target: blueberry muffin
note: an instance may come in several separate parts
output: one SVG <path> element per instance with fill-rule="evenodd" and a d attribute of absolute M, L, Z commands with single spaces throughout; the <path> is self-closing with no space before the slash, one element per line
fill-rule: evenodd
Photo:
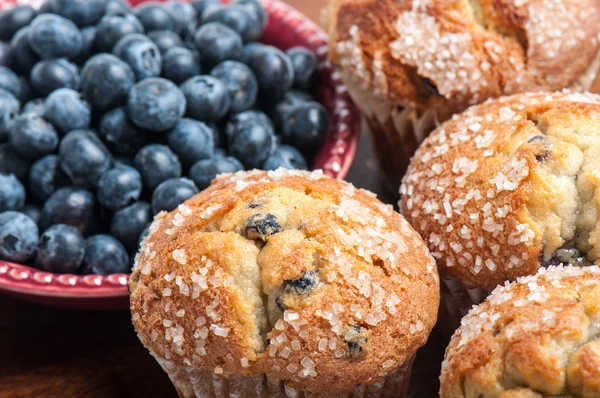
<path fill-rule="evenodd" d="M 559 266 L 544 270 L 537 275 L 520 278 L 518 282 L 497 288 L 484 303 L 474 308 L 463 320 L 461 326 L 451 340 L 442 366 L 440 398 L 533 398 L 556 397 L 593 398 L 600 396 L 600 266 L 583 267 Z"/>
<path fill-rule="evenodd" d="M 596 198 L 600 184 L 600 95 L 564 93 L 533 93 L 500 98 L 474 107 L 448 121 L 430 135 L 416 153 L 403 180 L 400 205 L 403 214 L 428 243 L 441 271 L 443 283 L 444 306 L 454 313 L 451 317 L 456 323 L 472 305 L 482 301 L 488 293 L 498 285 L 522 276 L 535 274 L 539 268 L 564 263 L 585 267 L 600 258 L 600 224 L 598 218 L 600 203 Z"/>
<path fill-rule="evenodd" d="M 169 213 L 159 213 L 143 243 L 130 279 L 132 319 L 140 339 L 169 375 L 181 397 L 230 396 L 247 397 L 280 396 L 402 396 L 406 390 L 411 362 L 416 350 L 423 345 L 436 320 L 439 301 L 439 282 L 434 261 L 422 240 L 400 215 L 378 201 L 374 195 L 322 174 L 279 169 L 267 172 L 257 171 L 222 175 L 207 189 Z"/>
<path fill-rule="evenodd" d="M 330 0 L 323 17 L 330 37 L 329 56 L 368 121 L 381 165 L 395 191 L 410 159 L 420 143 L 437 125 L 455 113 L 489 98 L 532 91 L 552 91 L 568 88 L 578 91 L 590 90 L 600 67 L 600 3 L 594 0 L 519 1 L 515 0 L 426 1 L 420 0 Z"/>

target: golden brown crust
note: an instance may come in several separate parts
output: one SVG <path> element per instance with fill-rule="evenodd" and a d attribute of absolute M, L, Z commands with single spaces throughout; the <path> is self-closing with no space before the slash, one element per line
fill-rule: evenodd
<path fill-rule="evenodd" d="M 351 81 L 381 98 L 386 98 L 405 107 L 436 108 L 445 116 L 492 97 L 530 91 L 551 91 L 567 88 L 586 90 L 590 88 L 598 69 L 600 21 L 600 4 L 594 0 L 433 0 L 330 0 L 323 16 L 330 36 L 330 59 L 341 71 L 345 80 Z"/>
<path fill-rule="evenodd" d="M 532 93 L 491 100 L 454 117 L 431 134 L 417 151 L 403 180 L 400 205 L 403 214 L 427 242 L 441 270 L 468 285 L 491 289 L 507 280 L 533 274 L 553 256 L 554 251 L 572 240 L 593 261 L 598 258 L 600 232 L 597 227 L 596 217 L 599 203 L 593 199 L 600 180 L 594 177 L 598 159 L 594 152 L 600 149 L 600 97 L 592 94 L 546 93 Z"/>
<path fill-rule="evenodd" d="M 348 183 L 326 177 L 321 174 L 278 170 L 274 172 L 243 172 L 217 178 L 211 187 L 191 199 L 171 213 L 158 215 L 139 254 L 130 280 L 132 320 L 141 340 L 154 354 L 175 364 L 220 373 L 250 376 L 263 373 L 288 382 L 289 386 L 319 394 L 332 394 L 352 391 L 356 386 L 380 380 L 408 360 L 425 341 L 437 317 L 439 281 L 434 261 L 421 239 L 403 218 L 366 191 L 355 189 Z M 274 216 L 278 224 L 270 224 L 271 232 L 247 227 L 257 214 Z"/>
<path fill-rule="evenodd" d="M 600 266 L 583 267 L 551 267 L 538 275 L 521 278 L 517 283 L 499 287 L 480 305 L 476 307 L 463 319 L 461 327 L 456 331 L 447 350 L 442 368 L 440 398 L 474 398 L 478 397 L 523 398 L 549 396 L 562 396 L 592 398 L 600 395 L 600 298 Z"/>

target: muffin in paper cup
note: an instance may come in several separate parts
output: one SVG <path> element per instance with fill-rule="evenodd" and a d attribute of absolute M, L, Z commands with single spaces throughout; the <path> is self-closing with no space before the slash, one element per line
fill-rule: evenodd
<path fill-rule="evenodd" d="M 479 303 L 497 286 L 522 276 L 534 274 L 541 268 L 562 263 L 585 267 L 600 259 L 600 202 L 596 199 L 600 181 L 597 174 L 600 169 L 600 95 L 565 92 L 555 93 L 528 93 L 494 99 L 473 107 L 444 123 L 429 136 L 417 151 L 403 180 L 399 205 L 402 213 L 426 241 L 439 266 L 442 289 L 442 317 L 445 330 L 453 331 L 471 307 Z"/>
<path fill-rule="evenodd" d="M 329 0 L 322 16 L 330 37 L 329 57 L 333 65 L 338 69 L 352 96 L 368 123 L 381 167 L 393 189 L 397 189 L 410 158 L 423 140 L 438 124 L 470 106 L 494 97 L 533 91 L 553 91 L 569 88 L 575 91 L 586 91 L 592 87 L 600 65 L 600 4 L 594 0 L 512 1 L 493 2 L 473 1 L 454 2 L 403 0 Z"/>
<path fill-rule="evenodd" d="M 473 308 L 463 320 L 461 326 L 454 335 L 447 349 L 442 367 L 440 398 L 476 398 L 480 397 L 525 398 L 559 397 L 590 398 L 600 396 L 600 270 L 599 266 L 579 267 L 562 265 L 541 269 L 537 275 L 518 278 L 517 282 L 496 288 L 484 303 Z"/>
<path fill-rule="evenodd" d="M 418 348 L 424 345 L 437 318 L 439 302 L 439 279 L 435 262 L 421 238 L 399 214 L 377 200 L 372 194 L 322 173 L 281 170 L 267 172 L 253 171 L 219 176 L 209 188 L 189 200 L 170 213 L 159 213 L 141 247 L 130 280 L 132 321 L 140 339 L 168 374 L 181 397 L 214 397 L 223 396 L 252 397 L 403 397 L 407 391 L 413 358 Z"/>

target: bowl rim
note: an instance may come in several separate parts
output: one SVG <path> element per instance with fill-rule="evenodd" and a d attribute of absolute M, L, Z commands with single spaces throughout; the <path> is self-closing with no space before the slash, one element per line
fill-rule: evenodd
<path fill-rule="evenodd" d="M 320 94 L 328 92 L 329 98 L 318 97 L 320 103 L 324 103 L 330 117 L 330 126 L 327 139 L 317 155 L 313 164 L 313 170 L 322 169 L 324 174 L 334 178 L 343 179 L 348 173 L 356 154 L 360 133 L 360 115 L 339 75 L 333 68 L 327 57 L 328 50 L 327 35 L 318 25 L 296 9 L 280 0 L 260 0 L 268 13 L 270 22 L 264 32 L 264 37 L 268 37 L 269 31 L 275 30 L 272 20 L 291 29 L 293 34 L 301 34 L 305 39 L 303 45 L 314 51 L 318 60 L 317 71 L 319 78 L 325 80 Z M 28 266 L 0 260 L 0 291 L 22 297 L 50 297 L 69 300 L 74 299 L 81 300 L 101 298 L 112 298 L 125 297 L 129 295 L 127 283 L 129 274 L 89 275 L 58 274 L 44 271 Z M 23 4 L 41 5 L 44 1 L 34 0 L 9 0 L 4 2 L 0 0 L 0 10 L 8 5 Z M 130 0 L 130 3 L 137 5 L 149 0 Z"/>

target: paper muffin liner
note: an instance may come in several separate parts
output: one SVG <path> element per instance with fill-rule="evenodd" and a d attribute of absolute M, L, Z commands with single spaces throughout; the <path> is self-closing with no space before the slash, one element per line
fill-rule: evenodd
<path fill-rule="evenodd" d="M 365 118 L 367 125 L 367 129 L 371 135 L 374 148 L 379 165 L 384 174 L 390 190 L 397 196 L 401 180 L 409 164 L 411 158 L 420 144 L 439 124 L 437 111 L 433 109 L 419 112 L 415 109 L 405 108 L 391 102 L 375 97 L 356 85 L 346 82 L 350 95 Z"/>
<path fill-rule="evenodd" d="M 287 386 L 285 382 L 264 374 L 250 377 L 234 374 L 226 374 L 218 375 L 211 371 L 200 370 L 193 367 L 180 366 L 153 354 L 154 357 L 168 375 L 177 391 L 180 398 L 307 398 L 316 396 Z M 402 398 L 407 396 L 410 379 L 414 359 L 414 355 L 396 370 L 385 378 L 369 385 L 362 385 L 358 387 L 351 393 L 342 395 L 332 395 L 325 393 L 318 396 L 323 396 L 339 398 Z"/>
<path fill-rule="evenodd" d="M 480 287 L 474 286 L 468 286 L 464 284 L 459 280 L 446 274 L 440 274 L 441 290 L 441 302 L 438 326 L 448 337 L 452 335 L 461 324 L 461 320 L 469 311 L 473 306 L 482 303 L 491 292 Z"/>

